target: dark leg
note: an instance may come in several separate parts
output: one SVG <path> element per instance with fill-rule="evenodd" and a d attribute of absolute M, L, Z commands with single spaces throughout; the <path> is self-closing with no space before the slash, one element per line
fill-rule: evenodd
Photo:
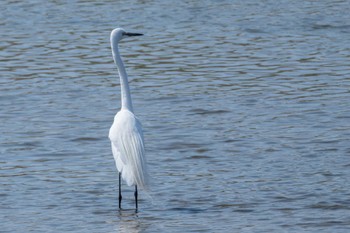
<path fill-rule="evenodd" d="M 135 194 L 134 192 L 136 207 L 136 211 L 138 208 L 138 196 L 137 185 L 135 185 Z"/>
<path fill-rule="evenodd" d="M 121 174 L 119 171 L 119 209 L 121 209 L 121 203 L 122 199 L 121 190 Z"/>

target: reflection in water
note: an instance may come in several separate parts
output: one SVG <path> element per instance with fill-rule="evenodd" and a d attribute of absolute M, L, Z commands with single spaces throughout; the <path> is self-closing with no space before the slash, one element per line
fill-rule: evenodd
<path fill-rule="evenodd" d="M 119 213 L 118 217 L 119 217 L 117 232 L 124 233 L 138 233 L 142 231 L 143 230 L 137 213 L 134 212 L 136 211 L 128 210 L 120 210 Z"/>

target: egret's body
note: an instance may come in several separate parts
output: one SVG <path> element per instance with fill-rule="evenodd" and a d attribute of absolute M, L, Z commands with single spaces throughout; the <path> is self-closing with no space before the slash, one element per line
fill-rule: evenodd
<path fill-rule="evenodd" d="M 118 44 L 121 39 L 127 36 L 138 36 L 143 34 L 127 33 L 122 29 L 118 28 L 112 31 L 110 39 L 111 39 L 111 43 L 113 58 L 117 66 L 120 79 L 121 93 L 121 109 L 114 118 L 114 122 L 109 131 L 109 137 L 111 141 L 112 150 L 118 172 L 119 172 L 119 208 L 121 208 L 121 178 L 130 186 L 135 185 L 135 195 L 136 209 L 138 208 L 137 197 L 137 187 L 146 188 L 147 182 L 147 173 L 145 155 L 143 133 L 140 121 L 136 117 L 133 112 L 131 97 L 128 82 L 127 74 L 120 56 L 118 48 Z"/>

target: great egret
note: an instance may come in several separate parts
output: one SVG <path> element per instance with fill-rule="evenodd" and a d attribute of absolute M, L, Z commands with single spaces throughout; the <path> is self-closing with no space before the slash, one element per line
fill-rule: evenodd
<path fill-rule="evenodd" d="M 114 120 L 109 132 L 109 137 L 111 141 L 111 146 L 117 169 L 119 173 L 119 208 L 121 208 L 122 195 L 121 194 L 121 177 L 126 182 L 128 186 L 135 185 L 135 192 L 134 192 L 136 207 L 136 211 L 138 208 L 138 187 L 145 189 L 147 185 L 147 172 L 145 155 L 143 133 L 140 121 L 136 117 L 133 112 L 132 104 L 127 74 L 118 49 L 118 44 L 123 38 L 133 36 L 139 36 L 144 35 L 139 33 L 130 33 L 126 32 L 121 28 L 116 28 L 111 33 L 110 39 L 113 57 L 114 61 L 117 66 L 120 79 L 121 93 L 121 110 L 115 115 Z"/>

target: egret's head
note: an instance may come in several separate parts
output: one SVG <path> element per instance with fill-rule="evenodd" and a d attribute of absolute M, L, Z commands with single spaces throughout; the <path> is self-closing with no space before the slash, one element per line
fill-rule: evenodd
<path fill-rule="evenodd" d="M 118 43 L 121 40 L 126 37 L 135 36 L 141 36 L 144 34 L 136 33 L 130 33 L 125 31 L 125 30 L 121 28 L 118 28 L 114 29 L 111 33 L 111 41 Z"/>

